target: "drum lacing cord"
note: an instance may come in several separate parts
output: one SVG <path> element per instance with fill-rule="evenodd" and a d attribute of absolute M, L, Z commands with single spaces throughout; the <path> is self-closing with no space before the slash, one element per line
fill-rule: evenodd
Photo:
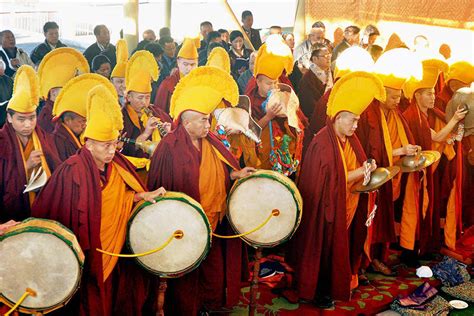
<path fill-rule="evenodd" d="M 26 289 L 24 293 L 17 302 L 4 316 L 8 316 L 17 309 L 24 300 L 29 296 L 36 297 L 37 295 L 37 293 L 33 290 L 30 288 L 26 288 Z"/>
<path fill-rule="evenodd" d="M 153 249 L 146 252 L 135 254 L 117 254 L 109 252 L 108 252 L 104 250 L 96 248 L 97 251 L 110 256 L 126 258 L 133 258 L 140 257 L 152 254 L 157 252 L 163 249 L 170 244 L 173 239 L 179 239 L 183 238 L 184 234 L 182 230 L 176 230 L 163 244 L 158 247 Z"/>
<path fill-rule="evenodd" d="M 250 234 L 260 229 L 266 225 L 270 220 L 271 218 L 275 216 L 275 217 L 280 215 L 280 211 L 277 209 L 273 209 L 268 217 L 259 225 L 255 228 L 247 232 L 235 235 L 225 236 L 217 234 L 213 232 L 213 236 L 220 238 L 229 239 L 233 238 L 237 238 L 245 236 Z"/>

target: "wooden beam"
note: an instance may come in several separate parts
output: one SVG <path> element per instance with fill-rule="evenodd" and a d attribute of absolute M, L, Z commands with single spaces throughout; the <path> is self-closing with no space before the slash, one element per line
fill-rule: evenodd
<path fill-rule="evenodd" d="M 130 53 L 136 48 L 139 41 L 138 28 L 139 22 L 138 24 L 139 16 L 139 0 L 125 0 L 123 8 L 124 21 L 123 24 L 123 35 L 125 40 L 127 41 L 129 52 Z"/>
<path fill-rule="evenodd" d="M 296 11 L 295 15 L 294 28 L 293 32 L 295 37 L 295 41 L 296 45 L 297 45 L 305 40 L 306 40 L 307 35 L 306 28 L 306 21 L 305 17 L 306 15 L 305 4 L 306 0 L 298 0 L 297 8 Z"/>

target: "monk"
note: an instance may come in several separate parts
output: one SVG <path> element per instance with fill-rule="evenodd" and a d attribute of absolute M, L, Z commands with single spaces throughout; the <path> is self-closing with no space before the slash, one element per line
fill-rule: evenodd
<path fill-rule="evenodd" d="M 158 66 L 152 54 L 147 51 L 137 51 L 130 59 L 127 64 L 126 79 L 126 101 L 122 111 L 124 119 L 124 136 L 139 142 L 143 142 L 150 140 L 157 143 L 161 140 L 161 133 L 165 134 L 171 129 L 171 120 L 168 114 L 159 109 L 151 109 L 150 104 L 151 91 L 152 91 L 151 81 L 159 77 Z M 121 151 L 124 155 L 141 158 L 148 158 L 149 155 L 131 143 L 126 143 Z M 162 127 L 157 128 L 161 121 Z"/>
<path fill-rule="evenodd" d="M 333 299 L 342 300 L 350 300 L 351 290 L 357 286 L 357 263 L 362 253 L 353 253 L 351 249 L 356 245 L 348 239 L 358 235 L 360 249 L 364 242 L 367 231 L 363 226 L 368 214 L 367 204 L 359 200 L 359 195 L 351 192 L 353 184 L 364 177 L 365 170 L 370 172 L 376 169 L 375 161 L 368 162 L 357 137 L 354 133 L 357 127 L 360 115 L 372 100 L 374 96 L 383 100 L 384 91 L 381 81 L 373 75 L 363 72 L 354 72 L 343 77 L 333 88 L 328 105 L 328 124 L 313 139 L 308 149 L 301 171 L 298 187 L 302 195 L 305 208 L 300 227 L 291 241 L 290 252 L 287 257 L 294 266 L 296 273 L 296 288 L 300 298 L 312 302 L 320 308 L 329 308 L 334 306 Z M 366 88 L 363 91 L 358 88 L 362 86 Z M 354 227 L 356 222 L 361 227 Z M 354 235 L 354 229 L 358 232 Z"/>
<path fill-rule="evenodd" d="M 290 49 L 284 43 L 280 35 L 275 34 L 270 36 L 266 43 L 260 47 L 255 61 L 254 72 L 255 81 L 250 80 L 247 86 L 246 94 L 250 99 L 252 107 L 252 115 L 255 120 L 262 129 L 261 144 L 257 148 L 257 152 L 260 163 L 260 168 L 265 169 L 274 169 L 290 175 L 298 171 L 301 158 L 304 129 L 307 124 L 307 121 L 298 104 L 295 108 L 290 108 L 274 99 L 266 102 L 267 98 L 277 87 L 280 79 L 286 74 L 291 73 L 293 65 L 293 57 Z M 276 161 L 271 159 L 271 152 L 280 149 L 286 151 L 291 158 L 285 165 L 281 162 L 282 167 L 278 166 Z M 283 149 L 286 145 L 284 143 L 285 135 L 288 140 L 287 149 Z M 294 120 L 289 120 L 289 115 L 294 116 Z"/>
<path fill-rule="evenodd" d="M 103 85 L 109 89 L 110 93 L 116 95 L 114 88 L 110 82 L 102 76 L 95 74 L 82 74 L 70 80 L 60 92 L 53 107 L 52 113 L 53 117 L 52 122 L 56 125 L 52 135 L 53 141 L 53 145 L 57 150 L 60 160 L 64 161 L 68 158 L 76 153 L 78 149 L 82 148 L 81 135 L 84 131 L 86 126 L 86 111 L 87 93 L 97 85 Z"/>
<path fill-rule="evenodd" d="M 41 167 L 48 178 L 60 162 L 54 149 L 50 144 L 50 141 L 43 131 L 37 125 L 36 108 L 39 102 L 38 91 L 38 80 L 33 67 L 24 65 L 18 69 L 15 79 L 15 87 L 12 98 L 7 107 L 7 122 L 0 131 L 0 138 L 2 146 L 0 146 L 0 222 L 11 220 L 22 221 L 30 216 L 30 207 L 37 195 L 34 191 L 23 193 L 32 173 Z"/>
<path fill-rule="evenodd" d="M 376 160 L 381 167 L 390 167 L 404 155 L 414 155 L 419 148 L 415 143 L 407 124 L 398 108 L 402 92 L 402 88 L 406 80 L 410 78 L 413 64 L 407 63 L 397 66 L 397 75 L 393 74 L 393 65 L 403 60 L 413 59 L 413 53 L 405 49 L 397 48 L 382 55 L 375 64 L 374 72 L 383 82 L 386 94 L 386 102 L 374 100 L 362 115 L 356 133 L 367 156 Z M 372 227 L 370 256 L 372 269 L 376 272 L 386 275 L 394 275 L 394 273 L 385 263 L 388 256 L 385 250 L 388 249 L 389 244 L 397 242 L 397 236 L 395 230 L 395 219 L 394 202 L 402 196 L 402 208 L 416 208 L 416 195 L 411 191 L 405 192 L 405 188 L 411 188 L 413 181 L 419 181 L 414 179 L 414 174 L 410 175 L 410 185 L 402 186 L 402 174 L 398 174 L 395 179 L 381 186 L 378 191 L 376 204 L 378 208 Z M 407 180 L 405 175 L 403 181 L 404 185 Z"/>
<path fill-rule="evenodd" d="M 335 82 L 344 75 L 354 71 L 371 71 L 374 62 L 370 54 L 365 50 L 357 46 L 353 46 L 345 50 L 337 59 L 335 63 L 334 78 L 334 82 Z M 303 158 L 312 139 L 326 124 L 327 118 L 326 111 L 327 113 L 327 104 L 332 87 L 327 87 L 323 94 L 313 106 L 313 111 L 310 117 L 308 115 L 308 126 L 305 132 L 303 143 Z"/>
<path fill-rule="evenodd" d="M 446 108 L 447 104 L 451 99 L 454 93 L 461 88 L 465 87 L 469 87 L 472 82 L 474 82 L 474 65 L 466 61 L 459 61 L 454 63 L 449 67 L 449 71 L 446 77 L 446 83 L 443 88 L 436 96 L 435 103 L 435 107 L 442 111 L 442 112 L 446 112 Z"/>
<path fill-rule="evenodd" d="M 61 89 L 67 82 L 78 74 L 87 73 L 90 71 L 88 62 L 80 52 L 72 48 L 66 47 L 53 50 L 44 57 L 38 67 L 38 75 L 40 83 L 40 96 L 45 101 L 38 116 L 38 124 L 46 133 L 51 133 L 55 130 L 55 125 L 52 121 L 53 116 L 52 113 L 54 103 Z"/>
<path fill-rule="evenodd" d="M 114 86 L 116 90 L 118 97 L 118 102 L 122 108 L 125 104 L 125 89 L 126 91 L 125 80 L 126 67 L 128 60 L 128 47 L 127 42 L 123 39 L 119 39 L 116 45 L 116 57 L 117 63 L 113 69 L 110 76 L 110 81 Z"/>
<path fill-rule="evenodd" d="M 123 126 L 122 116 L 115 96 L 102 86 L 97 86 L 88 94 L 88 103 L 87 126 L 84 132 L 85 144 L 80 150 L 61 165 L 41 192 L 33 207 L 32 216 L 56 220 L 72 230 L 77 237 L 86 258 L 80 288 L 67 311 L 67 315 L 141 315 L 145 303 L 149 281 L 139 267 L 128 261 L 118 262 L 118 258 L 99 253 L 96 248 L 119 254 L 124 246 L 128 221 L 135 203 L 142 200 L 154 203 L 155 198 L 165 193 L 163 187 L 148 193 L 135 172 L 133 167 L 120 153 L 116 152 L 119 133 Z"/>
<path fill-rule="evenodd" d="M 434 88 L 441 70 L 444 65 L 444 61 L 433 59 L 423 61 L 423 78 L 421 81 L 411 80 L 404 86 L 405 94 L 411 101 L 410 105 L 403 114 L 407 121 L 414 138 L 416 144 L 421 146 L 422 150 L 431 150 L 436 149 L 433 142 L 440 143 L 445 143 L 449 136 L 458 122 L 464 118 L 467 112 L 461 108 L 458 109 L 451 120 L 437 131 L 433 130 L 430 126 L 428 118 L 428 111 L 434 108 L 435 98 L 435 93 Z M 416 256 L 418 252 L 422 254 L 433 251 L 433 241 L 437 240 L 439 232 L 440 213 L 438 209 L 434 210 L 434 199 L 439 197 L 434 197 L 433 176 L 435 165 L 426 168 L 426 174 L 421 184 L 424 193 L 420 199 L 419 205 L 423 206 L 420 214 L 415 214 L 409 224 L 404 226 L 411 231 L 411 237 L 405 240 L 401 239 L 401 244 L 403 248 L 413 251 L 412 256 Z M 419 240 L 419 244 L 415 246 L 415 240 Z M 404 230 L 403 224 L 400 230 Z"/>
<path fill-rule="evenodd" d="M 161 141 L 152 158 L 147 187 L 152 190 L 160 186 L 166 186 L 168 190 L 183 192 L 198 201 L 202 206 L 215 232 L 226 235 L 231 234 L 228 223 L 224 220 L 227 193 L 230 188 L 231 181 L 247 176 L 256 169 L 248 167 L 240 169 L 237 161 L 216 136 L 210 133 L 209 115 L 225 98 L 232 106 L 238 102 L 238 87 L 229 73 L 215 67 L 203 66 L 194 70 L 179 82 L 171 100 L 171 114 L 175 119 L 174 123 L 176 127 Z M 196 315 L 199 309 L 214 310 L 235 305 L 239 299 L 241 282 L 246 276 L 245 250 L 240 239 L 221 240 L 214 237 L 211 250 L 206 259 L 198 269 L 178 279 L 169 280 L 165 310 L 171 315 Z M 222 85 L 214 85 L 213 82 L 220 82 Z"/>
<path fill-rule="evenodd" d="M 186 37 L 178 53 L 176 61 L 177 65 L 177 69 L 173 70 L 169 76 L 161 83 L 156 94 L 153 107 L 160 109 L 166 113 L 170 113 L 170 103 L 171 97 L 176 86 L 179 81 L 190 73 L 194 69 L 198 66 L 198 49 L 200 46 L 199 38 L 194 39 Z"/>

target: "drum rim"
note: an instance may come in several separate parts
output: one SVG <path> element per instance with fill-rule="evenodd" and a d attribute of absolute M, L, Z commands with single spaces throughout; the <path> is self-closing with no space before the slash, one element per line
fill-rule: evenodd
<path fill-rule="evenodd" d="M 71 241 L 48 227 L 44 227 L 26 226 L 16 230 L 8 232 L 1 236 L 0 237 L 0 242 L 1 242 L 9 237 L 15 236 L 26 232 L 30 232 L 50 234 L 55 236 L 62 240 L 73 252 L 77 260 L 79 267 L 79 271 L 78 278 L 75 283 L 74 288 L 63 301 L 57 304 L 51 306 L 45 307 L 38 307 L 32 308 L 26 307 L 21 304 L 18 308 L 19 311 L 23 313 L 36 312 L 51 312 L 60 308 L 66 305 L 76 293 L 79 289 L 82 278 L 84 263 L 85 262 L 81 262 L 80 258 L 75 249 L 72 245 Z M 0 293 L 0 300 L 10 307 L 14 306 L 17 302 L 12 301 L 8 298 L 2 293 Z M 55 223 L 70 231 L 67 227 L 65 227 L 61 224 L 55 221 L 47 220 Z M 21 223 L 25 223 L 33 218 L 29 218 Z"/>
<path fill-rule="evenodd" d="M 177 278 L 182 276 L 195 270 L 208 255 L 212 245 L 212 228 L 206 215 L 199 203 L 190 197 L 182 193 L 169 191 L 163 196 L 155 198 L 156 203 L 163 200 L 173 200 L 183 202 L 191 206 L 198 211 L 206 224 L 206 227 L 208 231 L 208 242 L 204 252 L 190 267 L 173 273 L 166 273 L 155 270 L 147 266 L 141 261 L 139 257 L 134 259 L 139 265 L 147 271 L 162 278 Z M 127 230 L 126 241 L 127 247 L 133 254 L 133 250 L 130 243 L 130 228 L 134 218 L 143 208 L 152 204 L 153 203 L 144 201 L 136 205 L 127 224 Z"/>
<path fill-rule="evenodd" d="M 246 242 L 249 246 L 263 248 L 271 248 L 284 243 L 291 239 L 300 225 L 302 217 L 303 206 L 303 202 L 301 194 L 298 189 L 295 183 L 290 179 L 273 170 L 259 170 L 254 173 L 244 178 L 237 180 L 232 187 L 227 197 L 227 208 L 226 215 L 232 228 L 236 232 L 238 232 L 232 221 L 232 218 L 230 214 L 230 201 L 233 193 L 237 188 L 241 184 L 253 178 L 265 178 L 275 180 L 287 188 L 291 194 L 296 204 L 297 211 L 297 215 L 295 219 L 294 228 L 288 235 L 276 242 L 263 244 L 259 243 L 255 243 L 245 236 L 242 236 L 241 239 Z M 289 180 L 294 185 L 293 189 L 290 184 L 286 183 L 283 179 Z"/>

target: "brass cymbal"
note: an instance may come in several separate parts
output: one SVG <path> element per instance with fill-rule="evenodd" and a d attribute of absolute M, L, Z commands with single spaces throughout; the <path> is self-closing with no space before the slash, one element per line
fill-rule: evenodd
<path fill-rule="evenodd" d="M 371 174 L 370 180 L 368 184 L 364 186 L 363 183 L 363 179 L 357 183 L 353 192 L 356 193 L 366 193 L 374 191 L 390 180 L 397 175 L 400 171 L 400 167 L 396 166 L 390 167 L 380 167 L 374 170 Z"/>
<path fill-rule="evenodd" d="M 412 172 L 419 171 L 431 165 L 440 159 L 441 155 L 438 151 L 420 151 L 419 154 L 411 156 L 406 156 L 395 163 L 401 168 L 401 172 Z"/>

